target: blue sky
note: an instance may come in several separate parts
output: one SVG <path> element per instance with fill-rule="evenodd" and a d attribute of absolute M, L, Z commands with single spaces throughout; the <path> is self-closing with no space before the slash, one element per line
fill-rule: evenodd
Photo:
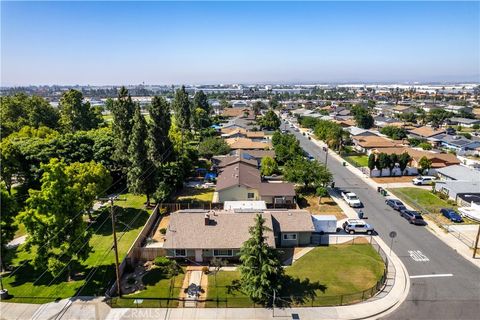
<path fill-rule="evenodd" d="M 185 83 L 320 82 L 449 81 L 480 81 L 480 2 L 134 2 L 1 2 L 1 85 L 53 84 L 176 84 Z"/>

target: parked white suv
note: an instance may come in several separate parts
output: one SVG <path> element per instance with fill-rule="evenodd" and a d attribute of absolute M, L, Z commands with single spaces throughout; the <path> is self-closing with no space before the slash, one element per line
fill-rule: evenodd
<path fill-rule="evenodd" d="M 374 228 L 363 220 L 359 219 L 349 219 L 343 223 L 343 227 L 346 232 L 350 234 L 359 233 L 366 233 L 370 235 L 374 233 Z"/>
<path fill-rule="evenodd" d="M 432 184 L 435 180 L 436 178 L 432 176 L 418 176 L 412 180 L 412 183 L 415 185 L 427 185 Z"/>

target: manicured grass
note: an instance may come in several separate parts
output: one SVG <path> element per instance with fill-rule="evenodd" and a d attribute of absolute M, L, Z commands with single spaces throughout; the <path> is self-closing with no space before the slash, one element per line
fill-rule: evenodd
<path fill-rule="evenodd" d="M 164 274 L 160 269 L 156 268 L 149 271 L 143 276 L 142 281 L 146 286 L 144 290 L 124 296 L 119 299 L 114 299 L 113 307 L 136 307 L 134 300 L 139 299 L 143 300 L 141 307 L 178 307 L 178 300 L 173 300 L 169 301 L 168 298 L 178 299 L 184 279 L 185 270 L 184 269 L 176 276 L 171 277 Z"/>
<path fill-rule="evenodd" d="M 326 247 L 317 247 L 305 255 L 291 266 L 285 268 L 286 279 L 282 290 L 279 294 L 283 301 L 288 301 L 291 306 L 319 306 L 334 305 L 342 303 L 349 303 L 361 300 L 363 291 L 372 288 L 382 276 L 384 271 L 384 263 L 376 251 L 368 244 L 358 244 L 356 245 L 334 245 Z M 208 298 L 207 307 L 223 306 L 236 307 L 246 307 L 254 305 L 235 285 L 240 279 L 239 271 L 222 271 L 217 274 L 217 286 L 215 286 L 215 275 L 209 275 Z"/>
<path fill-rule="evenodd" d="M 4 274 L 3 283 L 13 297 L 10 301 L 15 302 L 23 302 L 42 303 L 60 298 L 64 298 L 76 295 L 81 288 L 80 295 L 103 295 L 114 276 L 114 254 L 112 248 L 113 239 L 110 218 L 108 209 L 104 209 L 98 216 L 96 220 L 89 230 L 95 231 L 89 243 L 92 249 L 88 257 L 81 265 L 74 268 L 77 274 L 74 280 L 67 281 L 67 273 L 55 278 L 46 273 L 42 276 L 43 270 L 35 270 L 29 261 L 19 269 L 15 268 L 30 260 L 34 254 L 35 247 L 31 253 L 27 252 L 24 245 L 19 246 L 13 254 L 14 256 L 9 263 L 14 267 L 15 273 L 11 276 Z M 121 261 L 148 218 L 149 213 L 143 209 L 138 209 L 140 200 L 133 196 L 126 195 L 130 200 L 122 204 L 126 208 L 116 207 L 117 221 L 116 226 L 118 243 L 119 257 Z M 93 276 L 85 286 L 85 279 L 90 272 Z"/>
<path fill-rule="evenodd" d="M 357 165 L 357 166 L 362 167 L 367 167 L 368 165 L 368 156 L 364 155 L 360 155 L 362 156 L 348 156 L 344 158 L 348 160 L 349 160 Z"/>
<path fill-rule="evenodd" d="M 126 199 L 126 201 L 119 201 L 115 203 L 116 205 L 124 208 L 128 208 L 145 209 L 146 197 L 145 195 L 137 195 L 129 193 L 127 193 L 119 196 L 119 198 L 124 199 Z"/>
<path fill-rule="evenodd" d="M 212 202 L 213 197 L 214 189 L 210 188 L 194 188 L 184 187 L 177 197 L 177 201 L 180 202 Z"/>

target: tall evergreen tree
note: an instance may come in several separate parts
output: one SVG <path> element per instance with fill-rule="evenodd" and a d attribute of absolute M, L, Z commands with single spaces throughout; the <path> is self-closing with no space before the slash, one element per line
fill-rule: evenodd
<path fill-rule="evenodd" d="M 172 152 L 165 153 L 172 148 L 172 144 L 169 135 L 171 124 L 170 106 L 167 100 L 162 97 L 156 96 L 152 98 L 152 103 L 149 109 L 149 113 L 151 118 L 151 123 L 148 129 L 148 154 L 151 161 L 158 167 L 163 162 L 173 161 L 174 153 Z"/>
<path fill-rule="evenodd" d="M 193 108 L 194 110 L 198 108 L 202 109 L 208 114 L 212 113 L 211 112 L 211 107 L 209 103 L 208 102 L 207 96 L 205 94 L 201 89 L 200 91 L 196 92 L 194 96 L 193 103 Z"/>
<path fill-rule="evenodd" d="M 130 140 L 130 136 L 132 131 L 134 111 L 135 111 L 135 105 L 130 96 L 126 88 L 122 87 L 119 92 L 117 100 L 109 100 L 108 105 L 113 117 L 113 132 L 115 148 L 114 154 L 114 158 L 123 168 L 128 164 L 128 148 Z"/>
<path fill-rule="evenodd" d="M 283 269 L 279 260 L 276 250 L 270 247 L 266 242 L 265 232 L 270 230 L 265 225 L 265 219 L 260 214 L 255 217 L 255 225 L 250 228 L 250 233 L 251 237 L 244 243 L 240 251 L 240 256 L 241 264 L 240 269 L 242 289 L 254 302 L 266 304 L 270 301 L 270 297 L 274 290 L 280 290 L 281 286 L 281 282 L 283 275 Z M 273 237 L 273 234 L 269 236 Z"/>
<path fill-rule="evenodd" d="M 89 102 L 83 102 L 83 94 L 79 91 L 71 89 L 64 93 L 61 98 L 59 103 L 60 117 L 60 124 L 64 131 L 69 132 L 74 132 L 80 130 L 88 130 L 96 128 L 103 122 L 101 115 L 96 109 L 92 108 Z"/>
<path fill-rule="evenodd" d="M 145 193 L 147 197 L 147 205 L 149 204 L 152 191 L 150 187 L 152 184 L 152 170 L 154 170 L 152 164 L 148 159 L 148 155 L 147 140 L 148 136 L 147 129 L 147 125 L 144 117 L 141 113 L 139 105 L 136 105 L 133 120 L 132 134 L 130 138 L 131 140 L 128 150 L 129 164 L 127 174 L 127 180 L 129 189 L 131 193 L 141 194 Z"/>
<path fill-rule="evenodd" d="M 173 103 L 173 110 L 175 115 L 175 119 L 177 124 L 181 131 L 182 135 L 182 150 L 183 148 L 185 132 L 190 130 L 191 120 L 191 108 L 189 98 L 184 86 L 180 87 L 182 88 L 176 91 Z"/>

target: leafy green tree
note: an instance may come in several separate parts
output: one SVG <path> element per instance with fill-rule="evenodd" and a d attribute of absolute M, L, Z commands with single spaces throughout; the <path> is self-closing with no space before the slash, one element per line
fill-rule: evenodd
<path fill-rule="evenodd" d="M 92 221 L 91 210 L 94 200 L 98 197 L 104 196 L 106 192 L 111 185 L 112 179 L 108 170 L 101 164 L 91 161 L 82 163 L 76 162 L 66 167 L 66 174 L 72 179 L 73 187 L 82 197 L 78 200 L 82 202 L 82 209 L 89 214 L 90 221 L 91 219 Z"/>
<path fill-rule="evenodd" d="M 304 153 L 301 147 L 299 142 L 293 134 L 282 134 L 277 130 L 272 137 L 272 144 L 275 151 L 276 157 L 276 161 L 283 164 L 289 160 L 294 159 L 297 157 L 303 157 Z"/>
<path fill-rule="evenodd" d="M 100 112 L 96 109 L 91 107 L 90 102 L 83 102 L 83 94 L 79 91 L 71 89 L 62 95 L 59 105 L 60 115 L 60 124 L 64 131 L 69 132 L 74 132 L 80 130 L 88 130 L 96 128 L 103 122 L 103 119 Z"/>
<path fill-rule="evenodd" d="M 5 137 L 14 132 L 19 130 L 25 126 L 30 126 L 36 128 L 43 126 L 51 128 L 58 128 L 59 112 L 49 104 L 46 100 L 41 97 L 35 96 L 28 96 L 22 93 L 11 96 L 0 97 L 0 118 L 1 138 Z"/>
<path fill-rule="evenodd" d="M 430 150 L 432 149 L 432 145 L 430 143 L 426 142 L 423 142 L 419 144 L 418 147 L 422 148 L 424 150 Z"/>
<path fill-rule="evenodd" d="M 322 165 L 317 161 L 310 161 L 300 157 L 293 160 L 287 162 L 284 167 L 283 172 L 284 176 L 287 181 L 302 184 L 305 190 L 309 190 L 318 186 L 325 186 L 332 181 L 333 176 L 326 166 Z"/>
<path fill-rule="evenodd" d="M 197 92 L 196 92 L 194 96 L 193 103 L 193 109 L 200 109 L 204 110 L 207 114 L 208 116 L 211 112 L 211 107 L 209 103 L 208 104 L 208 99 L 204 92 L 201 90 Z"/>
<path fill-rule="evenodd" d="M 355 106 L 352 108 L 352 112 L 354 116 L 354 118 L 358 127 L 365 129 L 370 129 L 374 124 L 374 120 L 372 116 L 367 109 L 364 108 L 360 106 Z"/>
<path fill-rule="evenodd" d="M 390 138 L 395 140 L 399 140 L 403 139 L 407 137 L 407 133 L 405 129 L 403 128 L 398 127 L 394 126 L 384 126 L 380 131 L 381 133 L 386 135 Z"/>
<path fill-rule="evenodd" d="M 13 182 L 13 177 L 19 173 L 21 166 L 21 162 L 22 160 L 20 152 L 17 145 L 13 143 L 11 139 L 3 139 L 0 143 L 0 175 L 2 182 L 4 182 L 8 194 L 11 194 L 11 190 Z"/>
<path fill-rule="evenodd" d="M 410 123 L 415 123 L 417 121 L 417 117 L 415 113 L 411 112 L 407 113 L 404 113 L 399 115 L 399 117 L 402 121 Z"/>
<path fill-rule="evenodd" d="M 250 238 L 244 242 L 240 251 L 240 259 L 241 263 L 240 268 L 241 283 L 242 291 L 250 297 L 254 302 L 267 305 L 274 290 L 280 290 L 284 272 L 276 250 L 268 245 L 266 241 L 266 237 L 265 232 L 270 231 L 265 225 L 265 220 L 262 215 L 258 214 L 255 219 L 255 225 L 250 228 Z"/>
<path fill-rule="evenodd" d="M 195 130 L 200 131 L 203 129 L 208 128 L 211 124 L 211 120 L 209 114 L 204 109 L 200 108 L 197 108 L 193 110 L 192 119 L 192 123 Z"/>
<path fill-rule="evenodd" d="M 65 268 L 70 271 L 78 263 L 86 259 L 91 249 L 88 243 L 91 235 L 87 230 L 87 226 L 81 214 L 85 201 L 79 191 L 74 185 L 74 180 L 67 172 L 65 163 L 54 158 L 47 164 L 42 165 L 43 174 L 41 180 L 41 190 L 30 190 L 25 209 L 19 216 L 20 221 L 25 225 L 28 235 L 26 242 L 26 249 L 30 252 L 34 252 L 33 265 L 37 268 L 46 268 L 54 275 L 59 275 L 60 271 Z"/>
<path fill-rule="evenodd" d="M 253 104 L 252 108 L 254 112 L 254 115 L 259 115 L 261 110 L 265 108 L 265 106 L 261 101 L 257 101 Z"/>
<path fill-rule="evenodd" d="M 443 109 L 433 109 L 428 113 L 426 117 L 426 121 L 430 123 L 433 127 L 437 128 L 445 122 L 445 120 L 453 116 L 453 113 L 447 111 Z"/>
<path fill-rule="evenodd" d="M 376 166 L 379 171 L 380 169 L 380 173 L 382 174 L 382 170 L 390 167 L 390 157 L 385 153 L 380 153 L 377 157 L 377 161 Z"/>
<path fill-rule="evenodd" d="M 390 176 L 392 172 L 392 171 L 395 167 L 395 166 L 398 162 L 398 155 L 394 153 L 393 153 L 389 155 L 390 160 L 389 162 Z"/>
<path fill-rule="evenodd" d="M 215 155 L 222 155 L 230 153 L 230 148 L 228 144 L 222 139 L 218 137 L 209 137 L 201 141 L 198 147 L 198 151 L 200 156 L 210 159 Z"/>
<path fill-rule="evenodd" d="M 420 166 L 423 175 L 427 170 L 431 169 L 432 161 L 425 156 L 423 156 L 419 161 L 418 165 Z"/>
<path fill-rule="evenodd" d="M 278 171 L 278 165 L 276 161 L 272 158 L 267 156 L 267 157 L 262 158 L 261 163 L 261 174 L 264 176 L 270 176 Z"/>
<path fill-rule="evenodd" d="M 348 132 L 344 131 L 342 127 L 338 124 L 331 121 L 323 120 L 318 120 L 314 130 L 315 134 L 319 139 L 323 141 L 331 148 L 338 151 L 342 149 L 343 146 L 349 135 Z"/>
<path fill-rule="evenodd" d="M 7 249 L 6 246 L 14 237 L 16 231 L 18 227 L 15 222 L 15 218 L 18 212 L 18 206 L 15 200 L 15 197 L 9 194 L 3 184 L 0 184 L 1 199 L 0 203 L 1 207 L 0 234 L 0 265 L 1 269 L 0 272 L 5 269 L 5 260 L 2 258 L 6 256 Z"/>
<path fill-rule="evenodd" d="M 410 155 L 406 152 L 403 152 L 398 158 L 399 168 L 401 169 L 402 173 L 403 174 L 406 168 L 412 159 Z"/>
<path fill-rule="evenodd" d="M 269 109 L 265 114 L 258 122 L 262 129 L 276 130 L 279 129 L 281 122 L 277 115 L 275 113 L 272 109 Z"/>
<path fill-rule="evenodd" d="M 126 88 L 122 87 L 119 91 L 118 96 L 116 100 L 107 100 L 107 106 L 111 111 L 113 118 L 112 127 L 114 139 L 114 145 L 115 149 L 113 157 L 119 164 L 122 169 L 126 169 L 128 162 L 128 148 L 129 146 L 133 123 L 133 118 L 136 106 Z"/>
<path fill-rule="evenodd" d="M 370 170 L 371 171 L 375 168 L 376 162 L 376 157 L 374 153 L 371 153 L 368 158 L 368 167 Z"/>
<path fill-rule="evenodd" d="M 147 198 L 147 206 L 150 202 L 150 197 L 154 190 L 150 187 L 154 185 L 151 181 L 151 175 L 154 170 L 153 165 L 148 156 L 147 137 L 148 139 L 147 126 L 146 121 L 140 110 L 140 108 L 137 104 L 134 114 L 131 141 L 128 150 L 129 160 L 129 164 L 127 172 L 127 181 L 130 192 L 137 194 L 146 194 Z"/>

